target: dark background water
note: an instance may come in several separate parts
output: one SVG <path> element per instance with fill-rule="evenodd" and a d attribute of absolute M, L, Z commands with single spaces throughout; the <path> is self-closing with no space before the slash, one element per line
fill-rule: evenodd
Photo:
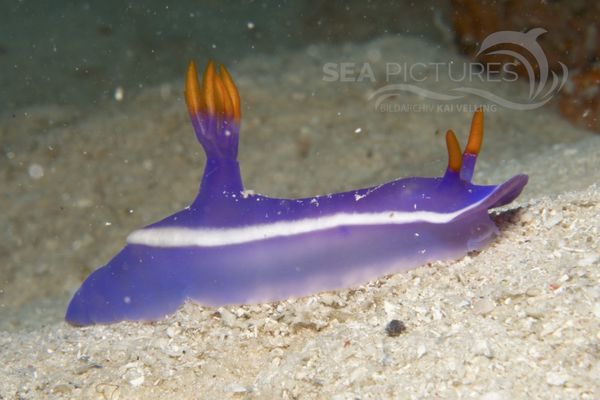
<path fill-rule="evenodd" d="M 127 94 L 144 87 L 181 77 L 188 59 L 197 58 L 202 65 L 207 57 L 215 58 L 234 68 L 237 61 L 253 54 L 257 55 L 301 47 L 320 42 L 352 42 L 392 33 L 406 33 L 438 39 L 444 35 L 444 18 L 449 4 L 432 5 L 436 2 L 387 1 L 371 2 L 358 1 L 336 2 L 307 0 L 289 1 L 182 1 L 174 2 L 133 0 L 92 2 L 80 1 L 4 1 L 0 8 L 0 112 L 5 113 L 30 105 L 51 104 L 90 107 L 103 100 L 112 99 L 119 87 Z"/>

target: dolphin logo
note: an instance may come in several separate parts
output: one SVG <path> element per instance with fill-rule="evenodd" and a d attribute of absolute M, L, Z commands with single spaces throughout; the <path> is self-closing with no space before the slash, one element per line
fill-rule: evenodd
<path fill-rule="evenodd" d="M 476 56 L 484 54 L 493 55 L 505 55 L 513 57 L 521 63 L 526 70 L 530 84 L 529 100 L 532 101 L 538 97 L 546 85 L 548 78 L 549 68 L 546 56 L 542 48 L 537 41 L 538 37 L 547 32 L 544 28 L 533 28 L 527 32 L 509 31 L 500 31 L 491 34 L 484 39 Z M 532 65 L 526 57 L 522 54 L 513 50 L 503 49 L 492 51 L 485 53 L 490 48 L 500 45 L 505 45 L 510 44 L 522 47 L 532 55 L 537 65 L 539 72 L 539 82 L 536 84 L 534 69 Z M 561 62 L 558 62 L 562 69 L 562 79 L 559 79 L 557 75 L 552 70 L 553 81 L 550 88 L 542 98 L 554 93 L 561 89 L 566 82 L 568 75 L 567 67 Z"/>
<path fill-rule="evenodd" d="M 562 70 L 559 77 L 554 71 L 550 71 L 547 58 L 537 39 L 547 31 L 542 28 L 533 28 L 527 32 L 511 31 L 501 31 L 490 34 L 483 41 L 476 55 L 507 55 L 520 62 L 527 72 L 530 86 L 528 99 L 524 102 L 518 102 L 503 98 L 487 90 L 475 87 L 463 86 L 452 88 L 443 93 L 436 92 L 413 83 L 391 84 L 382 87 L 369 96 L 369 100 L 375 99 L 375 105 L 377 109 L 383 101 L 402 92 L 409 92 L 428 99 L 439 101 L 448 101 L 457 100 L 469 95 L 473 95 L 506 108 L 521 110 L 529 110 L 539 108 L 548 102 L 565 84 L 568 78 L 568 69 L 562 62 L 558 63 Z M 501 46 L 511 45 L 523 48 L 521 52 L 511 49 L 502 49 Z M 534 66 L 537 66 L 539 73 L 539 81 L 536 81 Z M 532 65 L 530 61 L 531 57 L 536 62 Z"/>

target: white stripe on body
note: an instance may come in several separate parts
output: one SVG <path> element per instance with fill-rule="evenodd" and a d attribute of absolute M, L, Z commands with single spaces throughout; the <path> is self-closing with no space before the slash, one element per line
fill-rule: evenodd
<path fill-rule="evenodd" d="M 212 247 L 245 243 L 255 241 L 302 234 L 345 226 L 388 225 L 396 225 L 422 222 L 436 224 L 448 223 L 457 217 L 481 204 L 487 197 L 460 210 L 449 213 L 439 213 L 427 211 L 402 212 L 396 211 L 386 211 L 375 213 L 340 213 L 321 217 L 277 222 L 230 228 L 198 228 L 176 227 L 150 228 L 134 231 L 127 238 L 127 243 L 157 247 Z"/>

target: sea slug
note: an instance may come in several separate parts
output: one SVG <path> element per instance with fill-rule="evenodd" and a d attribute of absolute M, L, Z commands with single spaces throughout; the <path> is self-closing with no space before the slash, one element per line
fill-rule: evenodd
<path fill-rule="evenodd" d="M 483 186 L 470 183 L 483 137 L 483 114 L 481 110 L 475 112 L 467 145 L 463 154 L 455 135 L 450 129 L 446 134 L 449 162 L 443 177 L 415 177 L 400 179 L 370 188 L 300 199 L 270 198 L 244 189 L 237 159 L 241 109 L 238 91 L 228 71 L 209 62 L 204 73 L 202 85 L 198 80 L 195 64 L 191 61 L 187 74 L 185 96 L 193 128 L 206 154 L 206 163 L 199 193 L 188 207 L 160 221 L 135 231 L 128 236 L 126 246 L 106 265 L 93 272 L 76 292 L 67 309 L 66 320 L 73 325 L 107 324 L 125 320 L 156 320 L 174 312 L 188 299 L 209 306 L 267 302 L 359 285 L 381 276 L 416 267 L 430 261 L 460 258 L 469 251 L 483 248 L 499 231 L 487 213 L 489 209 L 509 203 L 519 195 L 528 180 L 527 175 L 517 175 L 498 186 Z"/>

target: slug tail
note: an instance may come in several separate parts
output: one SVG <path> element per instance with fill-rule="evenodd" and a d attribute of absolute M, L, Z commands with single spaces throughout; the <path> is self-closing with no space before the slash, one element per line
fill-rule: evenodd
<path fill-rule="evenodd" d="M 482 146 L 484 125 L 483 114 L 483 110 L 479 107 L 475 112 L 472 120 L 469 138 L 462 157 L 462 165 L 460 169 L 460 178 L 470 182 L 473 176 L 477 158 Z"/>
<path fill-rule="evenodd" d="M 218 72 L 213 61 L 209 59 L 203 75 L 202 83 L 199 82 L 197 69 L 194 61 L 190 61 L 186 74 L 185 97 L 188 110 L 197 138 L 204 148 L 208 159 L 214 159 L 237 160 L 241 111 L 239 93 L 230 75 L 222 65 Z"/>

